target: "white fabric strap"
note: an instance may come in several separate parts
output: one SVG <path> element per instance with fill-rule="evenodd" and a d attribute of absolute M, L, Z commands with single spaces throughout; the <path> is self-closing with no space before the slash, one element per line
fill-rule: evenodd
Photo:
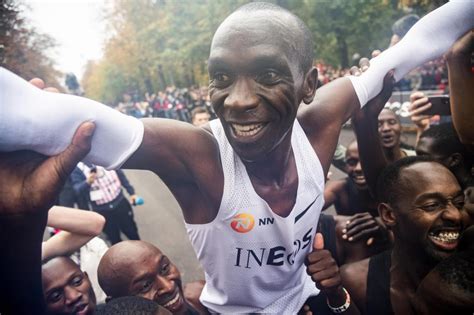
<path fill-rule="evenodd" d="M 109 107 L 89 99 L 71 95 L 42 91 L 4 68 L 0 68 L 0 151 L 32 150 L 50 156 L 60 153 L 69 145 L 76 130 L 80 124 L 86 121 L 92 121 L 97 125 L 92 140 L 92 148 L 89 154 L 83 160 L 110 169 L 119 168 L 136 150 L 142 142 L 144 127 L 142 122 L 132 117 L 124 115 Z"/>
<path fill-rule="evenodd" d="M 401 41 L 370 61 L 370 66 L 368 70 L 358 77 L 353 76 L 349 76 L 359 100 L 361 107 L 365 105 L 368 101 L 376 96 L 382 89 L 384 76 L 393 68 L 395 71 L 395 80 L 398 81 L 411 70 L 423 64 L 428 61 L 438 58 L 449 49 L 458 38 L 474 27 L 474 0 L 459 0 L 450 2 L 431 12 L 418 21 L 403 38 Z"/>

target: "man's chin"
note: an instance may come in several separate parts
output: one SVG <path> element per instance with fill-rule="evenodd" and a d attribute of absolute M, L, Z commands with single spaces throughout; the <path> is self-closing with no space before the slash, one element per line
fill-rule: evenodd
<path fill-rule="evenodd" d="M 365 179 L 359 179 L 352 177 L 351 178 L 352 182 L 354 183 L 357 188 L 357 189 L 362 190 L 368 189 L 368 187 L 367 183 Z"/>

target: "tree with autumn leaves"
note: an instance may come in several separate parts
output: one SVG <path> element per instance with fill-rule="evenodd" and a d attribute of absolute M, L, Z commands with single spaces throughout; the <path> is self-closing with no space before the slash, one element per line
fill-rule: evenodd
<path fill-rule="evenodd" d="M 251 0 L 230 0 L 222 1 L 212 0 L 182 1 L 160 0 L 115 0 L 107 18 L 114 35 L 106 42 L 103 59 L 87 64 L 82 84 L 87 96 L 109 104 L 117 103 L 124 93 L 143 95 L 147 92 L 151 94 L 168 86 L 188 87 L 194 85 L 204 85 L 208 84 L 207 69 L 207 61 L 211 39 L 213 34 L 223 19 L 234 10 Z M 332 0 L 273 0 L 273 2 L 288 9 L 301 17 L 312 31 L 316 58 L 334 66 L 348 67 L 353 64 L 352 55 L 368 56 L 372 50 L 387 48 L 391 34 L 391 26 L 394 21 L 409 12 L 422 15 L 447 1 L 445 0 L 368 0 L 360 1 Z"/>
<path fill-rule="evenodd" d="M 37 77 L 42 78 L 48 85 L 61 89 L 58 79 L 63 75 L 54 68 L 54 61 L 47 55 L 48 51 L 57 45 L 52 38 L 46 34 L 40 33 L 33 28 L 29 27 L 27 22 L 23 16 L 19 1 L 9 0 L 0 1 L 0 65 L 17 74 L 27 80 Z"/>

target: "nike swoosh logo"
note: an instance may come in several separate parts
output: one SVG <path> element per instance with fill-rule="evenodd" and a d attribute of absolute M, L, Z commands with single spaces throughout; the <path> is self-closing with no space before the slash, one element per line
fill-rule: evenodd
<path fill-rule="evenodd" d="M 311 202 L 308 207 L 296 216 L 295 219 L 294 223 L 296 223 L 309 209 L 315 202 L 318 199 L 316 198 L 315 197 L 314 201 Z"/>

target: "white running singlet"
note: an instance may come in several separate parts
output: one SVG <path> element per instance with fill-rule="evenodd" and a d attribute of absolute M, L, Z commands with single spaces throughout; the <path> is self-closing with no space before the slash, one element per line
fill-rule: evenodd
<path fill-rule="evenodd" d="M 305 258 L 310 253 L 320 213 L 323 205 L 324 175 L 320 161 L 297 120 L 293 126 L 291 142 L 298 172 L 298 184 L 296 202 L 290 214 L 285 218 L 274 213 L 265 201 L 255 191 L 242 161 L 234 152 L 226 137 L 219 119 L 211 121 L 212 131 L 219 145 L 224 177 L 224 190 L 218 214 L 212 222 L 205 224 L 185 224 L 194 249 L 205 272 L 206 284 L 199 300 L 212 312 L 225 313 L 249 313 L 253 312 L 289 314 L 298 312 L 308 298 L 319 293 L 314 283 L 306 273 Z"/>

